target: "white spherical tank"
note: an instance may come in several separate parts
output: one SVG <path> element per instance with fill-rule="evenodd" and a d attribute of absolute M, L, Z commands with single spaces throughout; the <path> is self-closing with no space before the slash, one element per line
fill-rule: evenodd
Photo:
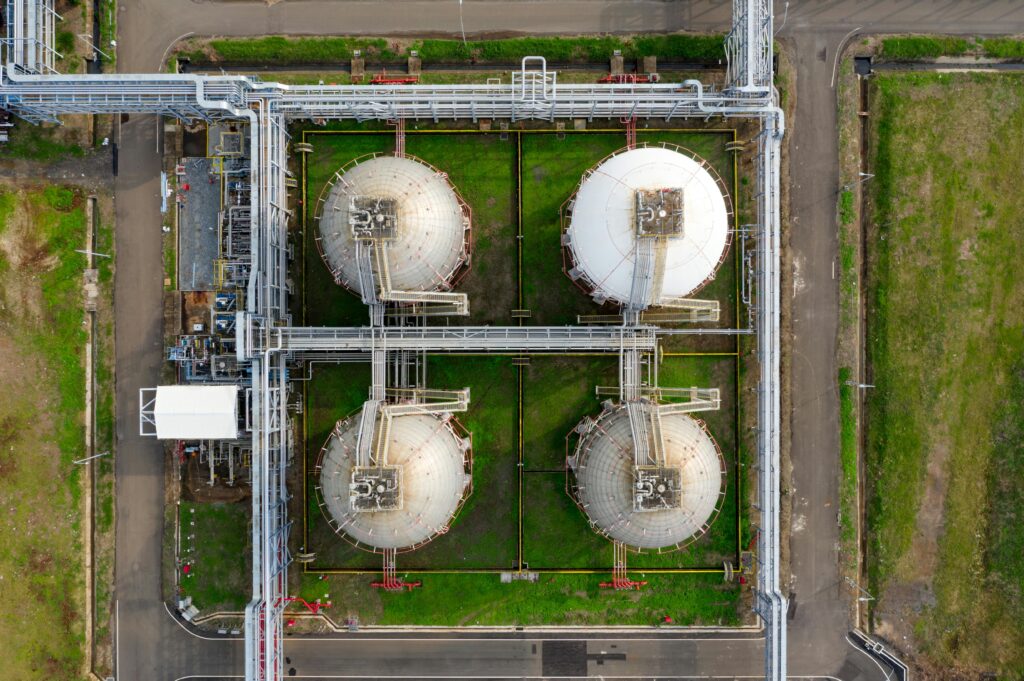
<path fill-rule="evenodd" d="M 667 414 L 661 417 L 664 457 L 659 467 L 642 468 L 635 465 L 632 431 L 628 412 L 623 405 L 614 405 L 605 410 L 590 428 L 586 428 L 570 464 L 575 473 L 575 498 L 597 532 L 637 550 L 673 550 L 684 546 L 703 534 L 717 515 L 725 493 L 724 459 L 716 443 L 699 420 L 685 414 Z M 644 490 L 650 480 L 654 480 L 652 489 Z M 660 503 L 646 503 L 653 498 Z"/>
<path fill-rule="evenodd" d="M 448 526 L 470 489 L 469 442 L 454 431 L 452 419 L 434 414 L 413 414 L 392 416 L 388 436 L 387 459 L 383 466 L 361 467 L 356 465 L 356 449 L 360 420 L 358 415 L 340 422 L 324 447 L 320 465 L 319 492 L 332 527 L 356 546 L 378 552 L 384 549 L 411 550 L 447 531 Z"/>
<path fill-rule="evenodd" d="M 662 300 L 689 296 L 710 281 L 723 261 L 728 247 L 731 207 L 724 185 L 707 162 L 674 148 L 649 146 L 619 152 L 604 160 L 584 176 L 571 203 L 569 222 L 563 242 L 567 248 L 573 265 L 570 275 L 590 290 L 596 301 L 629 302 L 634 284 L 638 239 L 656 239 L 662 258 L 658 273 L 650 275 L 657 283 L 647 294 L 644 304 L 655 306 Z"/>
<path fill-rule="evenodd" d="M 468 261 L 469 210 L 448 181 L 446 174 L 419 160 L 382 155 L 356 161 L 338 172 L 325 190 L 326 195 L 318 206 L 319 248 L 336 281 L 358 294 L 362 294 L 354 230 L 364 223 L 381 228 L 376 232 L 386 244 L 391 289 L 399 291 L 436 291 L 449 290 L 456 275 Z"/>

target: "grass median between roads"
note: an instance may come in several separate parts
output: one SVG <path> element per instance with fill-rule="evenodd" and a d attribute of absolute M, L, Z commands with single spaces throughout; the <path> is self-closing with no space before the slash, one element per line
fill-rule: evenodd
<path fill-rule="evenodd" d="M 1024 157 L 1024 90 L 1020 76 L 997 74 L 878 74 L 873 85 L 873 183 L 867 185 L 874 211 L 869 234 L 869 351 L 874 389 L 869 398 L 867 461 L 870 589 L 880 596 L 873 615 L 879 629 L 917 649 L 935 666 L 1017 677 L 1024 668 L 1023 526 L 1020 521 L 1024 435 L 1020 423 L 1021 368 L 1024 361 L 1024 281 L 1019 275 L 1018 248 L 1024 237 L 1024 198 L 1019 189 L 1020 159 Z"/>
<path fill-rule="evenodd" d="M 0 402 L 0 502 L 7 511 L 7 520 L 0 529 L 0 597 L 13 608 L 0 622 L 0 638 L 4 641 L 6 677 L 12 678 L 78 678 L 83 661 L 85 636 L 81 468 L 71 463 L 84 454 L 84 334 L 81 284 L 87 258 L 74 250 L 84 248 L 86 223 L 84 197 L 77 191 L 59 186 L 16 188 L 0 184 L 0 355 L 4 358 L 0 371 L 5 397 Z"/>
<path fill-rule="evenodd" d="M 897 36 L 883 39 L 881 55 L 886 58 L 896 60 L 911 60 L 935 58 L 942 56 L 959 56 L 964 54 L 972 47 L 972 42 L 965 38 L 949 36 Z"/>

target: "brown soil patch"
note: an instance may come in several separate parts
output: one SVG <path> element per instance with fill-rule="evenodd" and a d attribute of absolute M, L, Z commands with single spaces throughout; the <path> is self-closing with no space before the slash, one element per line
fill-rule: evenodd
<path fill-rule="evenodd" d="M 0 234 L 0 253 L 5 261 L 10 264 L 10 270 L 4 274 L 0 288 L 0 310 L 17 318 L 40 319 L 42 315 L 42 296 L 35 275 L 56 265 L 56 259 L 46 251 L 34 228 L 35 216 L 31 207 L 24 202 L 19 202 L 17 207 L 6 220 L 6 227 Z M 6 187 L 0 185 L 0 191 L 7 191 Z"/>
<path fill-rule="evenodd" d="M 49 553 L 41 551 L 33 551 L 28 560 L 29 568 L 34 572 L 40 572 L 48 570 L 53 566 L 53 556 Z"/>
<path fill-rule="evenodd" d="M 183 317 L 182 322 L 183 326 L 182 333 L 193 333 L 194 325 L 201 324 L 206 328 L 210 326 L 212 297 L 210 292 L 203 291 L 183 292 Z"/>
<path fill-rule="evenodd" d="M 928 460 L 924 494 L 918 511 L 916 530 L 910 553 L 911 564 L 906 567 L 915 574 L 920 575 L 920 579 L 930 583 L 937 564 L 937 542 L 942 530 L 944 519 L 943 511 L 948 479 L 946 464 L 950 451 L 950 444 L 943 438 L 932 448 Z"/>
<path fill-rule="evenodd" d="M 938 543 L 944 524 L 944 513 L 948 476 L 946 462 L 950 453 L 950 445 L 944 436 L 931 447 L 927 464 L 924 494 L 917 512 L 915 532 L 910 549 L 898 569 L 898 573 L 907 575 L 907 581 L 895 583 L 886 588 L 875 612 L 875 628 L 878 635 L 896 644 L 901 649 L 916 655 L 919 651 L 915 645 L 914 624 L 926 609 L 937 604 L 932 582 L 938 565 Z"/>

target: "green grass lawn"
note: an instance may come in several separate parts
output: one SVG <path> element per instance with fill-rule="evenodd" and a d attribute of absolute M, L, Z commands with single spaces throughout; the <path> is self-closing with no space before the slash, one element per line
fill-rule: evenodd
<path fill-rule="evenodd" d="M 965 38 L 949 36 L 897 36 L 883 39 L 882 44 L 881 56 L 892 60 L 906 60 L 929 59 L 945 56 L 956 56 L 964 54 L 972 45 L 972 41 Z"/>
<path fill-rule="evenodd" d="M 83 661 L 85 638 L 81 468 L 71 463 L 84 455 L 84 334 L 81 284 L 86 258 L 74 250 L 85 247 L 85 197 L 77 190 L 60 186 L 14 188 L 0 185 L 0 356 L 5 357 L 0 377 L 6 395 L 0 402 L 0 496 L 9 517 L 0 529 L 0 596 L 17 607 L 17 615 L 0 619 L 0 632 L 6 653 L 5 672 L 10 678 L 79 678 Z"/>
<path fill-rule="evenodd" d="M 874 385 L 868 412 L 869 545 L 868 565 L 872 591 L 882 594 L 876 611 L 886 611 L 886 588 L 924 584 L 932 593 L 918 616 L 912 616 L 916 641 L 934 664 L 1018 678 L 1024 666 L 1024 596 L 1023 527 L 1020 520 L 1022 477 L 1020 411 L 1021 358 L 1024 353 L 1024 286 L 1016 256 L 1024 234 L 1024 196 L 1020 191 L 1020 159 L 1024 157 L 1024 90 L 1020 76 L 987 74 L 883 74 L 873 80 L 873 183 L 868 185 L 873 205 L 869 286 L 869 349 Z"/>
<path fill-rule="evenodd" d="M 241 611 L 248 600 L 251 572 L 250 512 L 248 503 L 204 503 L 182 502 L 179 506 L 180 540 L 179 555 L 182 560 L 191 561 L 188 575 L 179 569 L 179 585 L 183 595 L 192 597 L 194 605 L 204 614 L 222 611 Z"/>
<path fill-rule="evenodd" d="M 316 570 L 380 570 L 380 556 L 352 547 L 332 531 L 318 506 L 312 477 L 307 480 L 305 549 L 318 555 L 301 584 L 307 596 L 327 599 L 330 591 L 345 593 L 344 604 L 364 622 L 463 623 L 607 622 L 644 624 L 657 622 L 659 608 L 671 608 L 677 620 L 698 623 L 737 622 L 739 591 L 733 586 L 705 588 L 720 581 L 720 575 L 647 575 L 652 587 L 641 595 L 607 594 L 595 585 L 609 576 L 612 560 L 611 542 L 593 532 L 565 489 L 566 436 L 581 418 L 601 411 L 594 386 L 617 384 L 617 361 L 611 356 L 536 356 L 520 371 L 508 357 L 430 356 L 426 382 L 433 388 L 471 388 L 471 407 L 459 420 L 473 435 L 474 491 L 447 533 L 421 549 L 398 556 L 399 571 L 426 582 L 428 589 L 404 597 L 369 590 L 370 575 L 334 574 L 324 580 L 312 575 Z M 446 172 L 473 210 L 473 264 L 459 288 L 470 294 L 471 324 L 513 324 L 509 311 L 518 305 L 516 232 L 522 215 L 522 289 L 531 324 L 569 324 L 598 309 L 562 272 L 559 211 L 585 170 L 625 144 L 622 133 L 550 134 L 510 133 L 504 141 L 498 133 L 417 134 L 413 128 L 406 136 L 406 151 Z M 710 345 L 726 356 L 667 356 L 659 369 L 662 386 L 720 387 L 724 398 L 722 411 L 701 415 L 722 447 L 729 465 L 728 496 L 711 532 L 681 552 L 631 556 L 635 569 L 720 569 L 722 560 L 735 560 L 740 533 L 737 506 L 737 426 L 735 338 L 713 338 Z M 333 284 L 312 242 L 316 200 L 330 176 L 348 161 L 368 153 L 393 151 L 394 133 L 386 130 L 355 134 L 306 134 L 316 149 L 305 161 L 306 259 L 305 324 L 365 324 L 366 310 L 356 298 Z M 335 422 L 355 411 L 366 398 L 370 374 L 366 365 L 317 366 L 307 387 L 307 470 L 312 471 L 320 449 Z M 707 158 L 733 186 L 733 158 L 724 148 L 733 131 L 707 133 L 640 130 L 639 141 L 677 143 Z M 438 570 L 496 570 L 517 568 L 520 562 L 532 569 L 584 569 L 597 574 L 543 576 L 539 584 L 500 585 L 496 574 L 438 574 Z M 705 292 L 723 301 L 722 327 L 736 324 L 736 273 L 731 252 L 717 279 Z M 523 400 L 522 468 L 518 424 L 520 374 Z M 666 349 L 702 349 L 697 339 L 684 339 Z M 516 153 L 521 153 L 522 196 L 516 196 Z M 454 604 L 440 613 L 430 610 L 439 598 Z M 497 605 L 481 608 L 487 598 Z"/>
<path fill-rule="evenodd" d="M 57 128 L 48 126 L 34 125 L 22 122 L 10 131 L 10 139 L 4 146 L 4 157 L 46 162 L 50 163 L 62 160 L 69 157 L 79 157 L 83 155 L 84 151 L 81 146 L 57 140 Z"/>
<path fill-rule="evenodd" d="M 721 574 L 654 575 L 635 572 L 634 577 L 649 581 L 642 591 L 618 592 L 599 588 L 595 575 L 541 575 L 537 583 L 516 582 L 503 585 L 495 574 L 454 575 L 450 574 L 404 575 L 407 580 L 422 580 L 422 586 L 410 592 L 384 593 L 372 588 L 366 575 L 331 575 L 324 578 L 310 574 L 304 576 L 300 592 L 305 599 L 334 603 L 325 613 L 340 623 L 355 615 L 361 624 L 394 625 L 410 624 L 444 626 L 496 625 L 595 625 L 608 624 L 631 625 L 656 625 L 668 614 L 679 624 L 727 626 L 740 624 L 740 588 L 734 584 L 723 584 Z M 399 577 L 403 576 L 399 556 Z"/>

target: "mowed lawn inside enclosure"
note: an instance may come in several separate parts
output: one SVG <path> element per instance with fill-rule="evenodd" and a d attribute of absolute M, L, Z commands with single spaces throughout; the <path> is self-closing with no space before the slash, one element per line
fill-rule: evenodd
<path fill-rule="evenodd" d="M 181 595 L 192 597 L 194 605 L 205 614 L 222 611 L 241 611 L 249 599 L 248 592 L 251 576 L 250 512 L 248 503 L 221 503 L 209 502 L 199 503 L 184 501 L 178 507 L 180 529 L 178 555 L 182 563 L 179 567 L 178 583 Z M 188 564 L 187 573 L 183 567 Z"/>
<path fill-rule="evenodd" d="M 368 396 L 368 364 L 317 365 L 306 388 L 306 471 L 303 547 L 317 556 L 306 568 L 303 596 L 327 598 L 331 590 L 345 593 L 345 607 L 364 622 L 440 624 L 655 623 L 662 608 L 680 622 L 733 624 L 739 621 L 740 590 L 720 581 L 723 560 L 735 562 L 742 543 L 743 492 L 738 486 L 738 344 L 733 336 L 675 342 L 660 366 L 661 386 L 719 387 L 724 398 L 721 411 L 700 415 L 722 448 L 728 466 L 727 495 L 711 531 L 680 552 L 630 555 L 631 572 L 651 582 L 641 594 L 610 594 L 596 586 L 611 575 L 612 543 L 595 533 L 566 491 L 565 457 L 568 433 L 585 416 L 596 416 L 602 407 L 594 386 L 617 384 L 616 356 L 534 355 L 526 366 L 516 366 L 511 356 L 431 355 L 427 361 L 427 384 L 434 388 L 471 388 L 470 409 L 456 417 L 473 436 L 473 491 L 448 532 L 417 551 L 398 555 L 399 573 L 424 582 L 425 588 L 401 597 L 381 596 L 368 585 L 381 568 L 381 556 L 353 547 L 331 529 L 317 503 L 315 462 L 336 421 L 354 413 Z M 471 315 L 448 323 L 514 325 L 513 308 L 530 309 L 529 325 L 575 324 L 577 314 L 606 313 L 572 283 L 562 269 L 560 209 L 587 169 L 626 144 L 623 133 L 414 133 L 406 137 L 406 153 L 445 171 L 473 211 L 473 266 L 457 288 L 469 294 Z M 305 210 L 304 305 L 298 316 L 308 325 L 366 325 L 367 313 L 359 299 L 333 283 L 314 245 L 316 203 L 329 177 L 347 162 L 370 153 L 393 153 L 394 132 L 305 133 L 315 150 L 303 159 Z M 732 155 L 724 150 L 734 131 L 639 131 L 639 142 L 677 144 L 712 162 L 732 191 L 736 183 Z M 721 300 L 723 327 L 737 325 L 736 254 L 730 251 L 717 279 L 701 295 Z M 500 584 L 497 571 L 541 570 L 539 584 Z M 714 351 L 710 354 L 673 354 L 673 350 Z"/>
<path fill-rule="evenodd" d="M 566 491 L 566 436 L 584 415 L 596 416 L 601 407 L 593 386 L 610 384 L 618 377 L 614 356 L 537 356 L 525 367 L 513 366 L 511 356 L 429 356 L 427 383 L 438 388 L 471 388 L 470 410 L 457 416 L 473 437 L 473 491 L 448 531 L 418 550 L 398 555 L 399 572 L 408 580 L 423 581 L 424 588 L 401 596 L 382 594 L 368 586 L 381 568 L 381 556 L 356 548 L 333 532 L 319 506 L 314 468 L 319 451 L 337 420 L 358 410 L 368 392 L 369 368 L 365 363 L 317 366 L 307 389 L 304 548 L 316 553 L 316 561 L 307 565 L 301 593 L 309 600 L 344 594 L 345 612 L 368 624 L 653 624 L 666 613 L 680 623 L 728 625 L 739 623 L 740 588 L 722 583 L 721 566 L 724 560 L 736 562 L 745 510 L 736 468 L 736 356 L 667 356 L 661 367 L 662 385 L 716 385 L 723 391 L 723 409 L 701 415 L 722 448 L 727 464 L 726 498 L 710 532 L 679 552 L 630 554 L 632 576 L 650 582 L 642 592 L 614 595 L 597 586 L 611 574 L 612 543 L 595 533 Z M 539 583 L 500 584 L 497 572 L 523 569 L 541 572 Z"/>
<path fill-rule="evenodd" d="M 1024 285 L 1019 262 L 1024 233 L 1024 195 L 1019 188 L 1024 149 L 1024 80 L 1013 74 L 877 74 L 872 81 L 872 182 L 867 185 L 874 211 L 868 236 L 870 303 L 867 334 L 874 389 L 868 397 L 868 563 L 872 592 L 880 596 L 874 611 L 877 624 L 893 627 L 936 666 L 1019 679 L 1024 665 L 1024 523 L 1024 308 Z"/>
<path fill-rule="evenodd" d="M 564 273 L 561 240 L 561 208 L 574 192 L 584 172 L 626 145 L 623 131 L 553 133 L 521 131 L 494 133 L 408 130 L 405 152 L 444 171 L 473 211 L 472 266 L 456 288 L 469 296 L 470 316 L 456 322 L 469 325 L 510 325 L 518 322 L 511 315 L 513 309 L 530 310 L 529 325 L 576 325 L 578 315 L 615 313 L 613 306 L 598 306 Z M 335 285 L 316 248 L 316 207 L 327 183 L 342 166 L 373 153 L 394 153 L 396 136 L 390 131 L 304 130 L 301 139 L 312 144 L 315 151 L 302 157 L 305 302 L 301 313 L 308 325 L 364 325 L 368 320 L 366 308 L 355 295 Z M 638 143 L 675 145 L 701 158 L 722 178 L 735 213 L 738 184 L 734 154 L 725 148 L 736 137 L 733 129 L 697 131 L 638 129 Z M 738 300 L 738 250 L 733 243 L 714 280 L 694 296 L 720 301 L 721 321 L 707 326 L 734 328 L 747 322 Z M 666 351 L 736 351 L 736 338 L 728 336 L 677 336 L 666 340 Z"/>

